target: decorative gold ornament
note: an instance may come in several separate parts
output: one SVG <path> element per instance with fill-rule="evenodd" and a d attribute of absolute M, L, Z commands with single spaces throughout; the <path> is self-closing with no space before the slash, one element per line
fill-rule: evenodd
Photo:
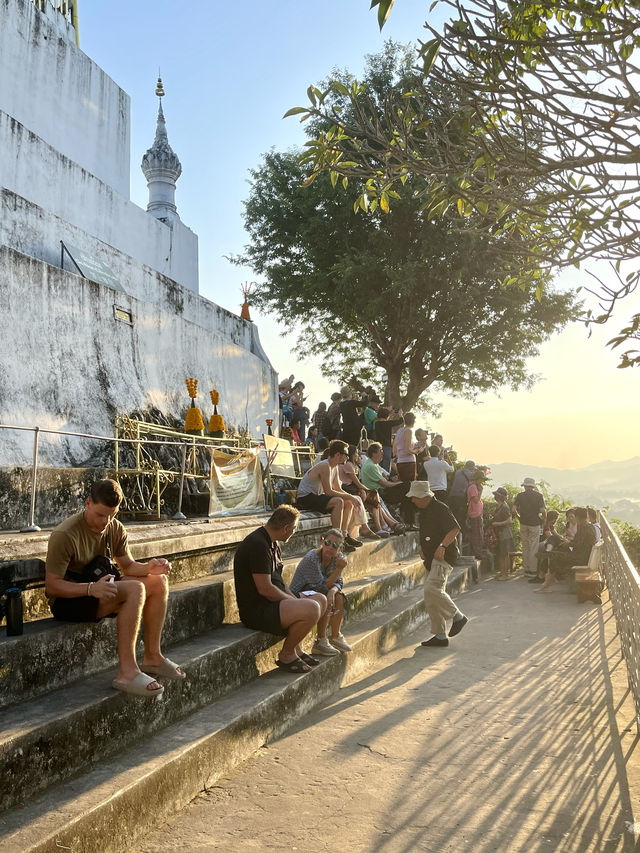
<path fill-rule="evenodd" d="M 197 407 L 192 406 L 188 410 L 185 422 L 185 431 L 204 431 L 204 424 L 201 412 Z"/>
<path fill-rule="evenodd" d="M 242 283 L 241 288 L 244 301 L 241 307 L 241 311 L 240 318 L 251 321 L 249 306 L 249 299 L 255 287 L 254 283 Z"/>
<path fill-rule="evenodd" d="M 214 413 L 211 417 L 209 423 L 209 432 L 213 437 L 224 438 L 225 424 L 222 416 L 218 413 L 217 406 L 219 399 L 219 392 L 214 388 L 210 393 L 211 400 L 214 406 Z"/>
<path fill-rule="evenodd" d="M 220 432 L 224 432 L 225 428 L 223 417 L 219 414 L 215 413 L 210 417 L 209 426 L 209 432 L 212 433 Z"/>
<path fill-rule="evenodd" d="M 192 377 L 186 379 L 185 381 L 188 391 L 189 395 L 193 400 L 197 396 L 197 392 L 198 380 Z"/>

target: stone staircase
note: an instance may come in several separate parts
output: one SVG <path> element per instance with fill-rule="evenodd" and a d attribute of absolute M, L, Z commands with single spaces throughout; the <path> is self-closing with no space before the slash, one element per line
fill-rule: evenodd
<path fill-rule="evenodd" d="M 98 625 L 62 624 L 43 617 L 42 591 L 35 590 L 27 606 L 31 617 L 21 637 L 0 636 L 0 849 L 5 853 L 32 851 L 126 851 L 153 826 L 165 819 L 262 745 L 276 737 L 345 682 L 371 666 L 402 634 L 425 621 L 422 597 L 423 564 L 417 558 L 415 534 L 368 542 L 349 557 L 344 577 L 352 611 L 343 629 L 354 651 L 327 659 L 309 673 L 296 677 L 273 669 L 281 639 L 243 627 L 238 620 L 231 568 L 236 543 L 265 519 L 256 517 L 224 521 L 129 527 L 133 557 L 167 556 L 174 566 L 163 647 L 188 675 L 182 682 L 165 682 L 165 694 L 153 700 L 127 696 L 110 688 L 116 665 L 114 620 L 106 620 Z M 297 533 L 285 547 L 285 579 L 291 578 L 300 556 L 316 544 L 330 518 L 304 513 Z M 41 556 L 46 547 L 46 534 L 36 539 L 12 539 L 10 556 Z M 460 590 L 478 575 L 475 561 L 469 559 L 460 563 L 450 579 L 452 589 Z"/>

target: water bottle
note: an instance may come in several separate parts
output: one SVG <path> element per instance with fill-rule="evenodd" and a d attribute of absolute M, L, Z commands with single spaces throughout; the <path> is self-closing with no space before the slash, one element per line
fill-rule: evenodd
<path fill-rule="evenodd" d="M 15 636 L 23 634 L 23 618 L 22 593 L 19 588 L 10 588 L 5 591 L 6 599 L 6 630 L 7 636 Z"/>

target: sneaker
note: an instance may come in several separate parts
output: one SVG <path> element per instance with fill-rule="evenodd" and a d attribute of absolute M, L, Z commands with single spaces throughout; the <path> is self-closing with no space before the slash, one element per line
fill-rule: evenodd
<path fill-rule="evenodd" d="M 312 650 L 312 655 L 336 656 L 341 653 L 331 645 L 326 637 L 322 638 L 316 638 Z"/>
<path fill-rule="evenodd" d="M 389 531 L 385 529 L 381 529 L 377 531 L 377 536 L 380 538 L 388 538 L 390 535 L 390 531 Z"/>
<path fill-rule="evenodd" d="M 343 541 L 342 549 L 341 550 L 345 553 L 350 553 L 355 552 L 356 548 L 348 543 L 346 541 Z"/>
<path fill-rule="evenodd" d="M 363 543 L 358 539 L 353 538 L 349 535 L 347 535 L 344 540 L 344 543 L 354 548 L 362 547 Z"/>
<path fill-rule="evenodd" d="M 344 652 L 348 652 L 352 650 L 352 648 L 341 633 L 334 637 L 333 636 L 329 638 L 329 642 L 334 648 Z"/>

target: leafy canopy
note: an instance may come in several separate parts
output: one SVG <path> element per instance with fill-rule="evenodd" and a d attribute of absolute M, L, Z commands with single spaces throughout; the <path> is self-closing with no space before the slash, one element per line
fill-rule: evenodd
<path fill-rule="evenodd" d="M 254 295 L 259 304 L 289 325 L 301 323 L 300 352 L 321 357 L 325 375 L 345 383 L 354 376 L 379 387 L 385 373 L 387 402 L 407 408 L 426 403 L 427 389 L 442 388 L 454 394 L 473 396 L 480 391 L 526 387 L 534 381 L 526 369 L 526 358 L 536 354 L 540 344 L 568 321 L 574 309 L 573 297 L 553 291 L 546 274 L 537 269 L 538 294 L 520 284 L 519 260 L 534 248 L 521 238 L 516 252 L 505 250 L 506 237 L 498 228 L 492 233 L 476 228 L 476 214 L 432 216 L 423 206 L 424 179 L 405 176 L 402 196 L 391 188 L 368 203 L 369 216 L 358 214 L 334 174 L 320 173 L 312 181 L 313 167 L 300 161 L 299 152 L 269 153 L 251 174 L 251 190 L 245 205 L 245 225 L 252 241 L 237 262 L 250 265 L 264 280 Z M 384 55 L 369 58 L 367 69 L 368 100 L 382 116 L 389 90 L 405 87 L 411 75 L 404 49 L 390 45 Z M 353 105 L 349 94 L 354 83 L 348 74 L 334 72 L 330 89 L 333 107 L 349 110 Z M 444 123 L 449 119 L 455 98 L 449 89 L 433 100 L 432 115 Z M 322 118 L 307 126 L 312 137 L 322 131 Z M 513 279 L 513 287 L 502 287 L 504 277 Z M 437 109 L 449 110 L 438 117 Z"/>
<path fill-rule="evenodd" d="M 474 216 L 475 226 L 494 234 L 497 222 L 504 237 L 503 251 L 512 257 L 526 245 L 531 253 L 521 257 L 519 281 L 538 287 L 536 270 L 549 271 L 594 260 L 610 263 L 614 284 L 595 279 L 601 309 L 586 319 L 606 323 L 618 302 L 636 289 L 640 276 L 636 258 L 640 252 L 639 89 L 640 4 L 613 0 L 551 0 L 547 3 L 492 0 L 439 0 L 449 13 L 448 22 L 439 30 L 427 21 L 428 39 L 419 43 L 411 89 L 391 90 L 380 113 L 365 80 L 345 88 L 340 80 L 309 90 L 309 105 L 289 112 L 322 121 L 322 129 L 307 144 L 306 157 L 314 175 L 324 171 L 355 183 L 358 205 L 365 211 L 376 200 L 385 210 L 392 190 L 403 193 L 407 175 L 424 177 L 426 186 L 420 190 L 425 207 L 433 216 Z M 622 349 L 620 367 L 640 362 L 640 350 L 623 348 L 640 337 L 640 315 L 634 313 L 609 343 Z M 432 99 L 452 89 L 458 94 L 458 112 L 444 121 L 431 111 Z M 375 2 L 381 27 L 391 11 L 392 2 Z"/>

